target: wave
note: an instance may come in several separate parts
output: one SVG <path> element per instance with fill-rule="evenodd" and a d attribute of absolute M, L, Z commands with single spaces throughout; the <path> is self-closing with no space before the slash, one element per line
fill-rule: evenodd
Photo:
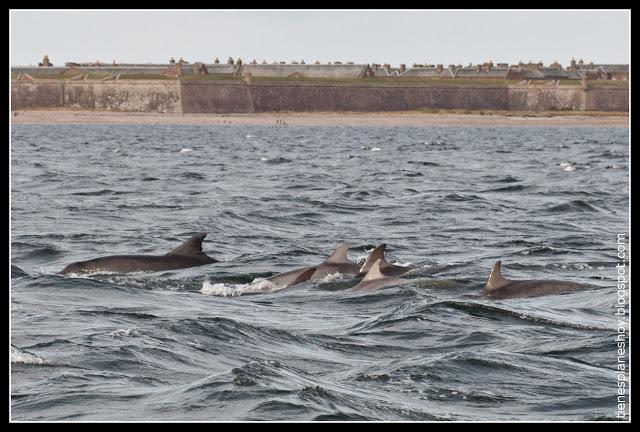
<path fill-rule="evenodd" d="M 516 192 L 525 190 L 530 188 L 528 186 L 520 185 L 515 185 L 511 186 L 507 186 L 498 188 L 484 190 L 481 192 Z"/>
<path fill-rule="evenodd" d="M 584 201 L 580 200 L 574 200 L 569 202 L 551 206 L 542 209 L 541 211 L 544 213 L 550 213 L 554 214 L 558 213 L 575 212 L 599 212 L 598 208 Z"/>
<path fill-rule="evenodd" d="M 17 347 L 12 344 L 10 354 L 11 364 L 43 365 L 49 362 L 44 358 L 28 352 L 21 349 L 22 348 Z"/>
<path fill-rule="evenodd" d="M 241 296 L 241 295 L 261 293 L 278 291 L 284 288 L 279 286 L 272 282 L 265 279 L 256 279 L 248 284 L 210 283 L 207 279 L 203 283 L 200 292 L 206 295 L 226 297 Z"/>

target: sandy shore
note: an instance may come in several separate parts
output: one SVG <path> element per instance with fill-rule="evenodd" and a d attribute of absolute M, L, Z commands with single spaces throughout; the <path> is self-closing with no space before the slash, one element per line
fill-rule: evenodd
<path fill-rule="evenodd" d="M 544 126 L 626 126 L 630 123 L 628 116 L 620 115 L 517 115 L 428 113 L 412 112 L 372 113 L 272 113 L 250 114 L 174 114 L 148 113 L 87 111 L 40 110 L 42 111 L 23 111 L 13 112 L 11 118 L 12 124 L 133 124 L 204 125 L 304 125 L 309 126 L 334 125 L 357 126 Z"/>

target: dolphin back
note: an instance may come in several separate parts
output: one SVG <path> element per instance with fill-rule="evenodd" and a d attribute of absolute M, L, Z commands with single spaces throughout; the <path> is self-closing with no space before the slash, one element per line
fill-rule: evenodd
<path fill-rule="evenodd" d="M 195 235 L 176 248 L 167 253 L 166 255 L 194 256 L 205 258 L 205 257 L 212 261 L 208 262 L 219 262 L 203 253 L 202 246 L 202 242 L 207 235 L 206 231 Z"/>

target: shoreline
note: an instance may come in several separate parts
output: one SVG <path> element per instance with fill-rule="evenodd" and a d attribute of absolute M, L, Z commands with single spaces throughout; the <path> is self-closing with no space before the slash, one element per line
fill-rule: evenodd
<path fill-rule="evenodd" d="M 193 114 L 126 112 L 75 110 L 19 110 L 11 113 L 11 124 L 22 125 L 48 124 L 55 125 L 185 125 L 310 126 L 471 126 L 544 126 L 629 126 L 629 116 L 618 113 L 563 114 L 559 115 L 552 113 L 492 113 L 488 114 L 437 113 L 412 111 L 408 112 L 346 112 L 342 113 L 330 112 L 234 114 Z"/>

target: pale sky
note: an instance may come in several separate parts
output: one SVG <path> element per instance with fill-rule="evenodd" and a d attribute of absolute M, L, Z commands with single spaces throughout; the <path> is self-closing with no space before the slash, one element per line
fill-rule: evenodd
<path fill-rule="evenodd" d="M 132 63 L 167 63 L 170 57 L 211 63 L 216 56 L 224 63 L 229 56 L 242 58 L 245 64 L 255 58 L 259 62 L 303 60 L 308 63 L 334 61 L 361 63 L 387 63 L 397 67 L 400 63 L 459 64 L 480 63 L 490 60 L 494 62 L 543 61 L 546 65 L 556 60 L 566 66 L 572 57 L 595 63 L 630 64 L 630 11 L 442 11 L 438 10 L 384 11 L 116 11 L 50 11 L 10 10 L 10 65 L 37 65 L 45 53 L 57 67 L 69 61 L 82 62 L 94 61 Z"/>

